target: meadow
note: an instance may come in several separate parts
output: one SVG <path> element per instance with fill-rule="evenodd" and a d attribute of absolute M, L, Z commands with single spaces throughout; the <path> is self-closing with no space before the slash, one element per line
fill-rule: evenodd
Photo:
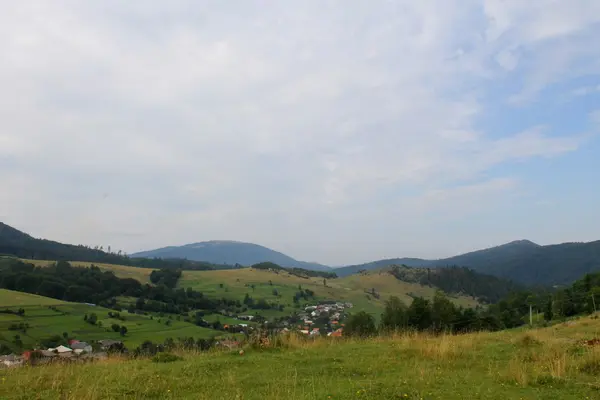
<path fill-rule="evenodd" d="M 377 271 L 353 275 L 344 278 L 328 279 L 298 276 L 284 271 L 276 271 L 248 268 L 244 269 L 200 271 L 184 271 L 177 285 L 182 288 L 191 288 L 202 292 L 209 298 L 224 298 L 242 301 L 247 293 L 256 300 L 264 299 L 272 303 L 281 304 L 286 307 L 284 311 L 274 310 L 261 310 L 260 314 L 267 318 L 288 316 L 294 309 L 293 297 L 300 287 L 312 290 L 316 297 L 307 302 L 314 303 L 320 300 L 330 300 L 350 302 L 354 305 L 353 312 L 366 311 L 378 319 L 384 307 L 384 303 L 392 294 L 399 297 L 409 305 L 414 295 L 432 299 L 437 288 L 399 281 L 385 272 Z M 148 283 L 152 269 L 132 267 L 119 265 L 84 262 L 72 262 L 72 266 L 88 267 L 93 264 L 106 271 L 110 271 L 120 278 L 132 278 L 144 283 Z M 468 296 L 450 295 L 450 299 L 456 304 L 467 307 L 472 307 L 478 304 L 477 300 Z M 50 265 L 54 261 L 22 260 L 40 266 Z M 377 296 L 370 294 L 374 288 Z"/>
<path fill-rule="evenodd" d="M 456 336 L 403 333 L 363 340 L 344 338 L 335 340 L 323 339 L 309 341 L 293 336 L 283 341 L 283 347 L 259 349 L 247 348 L 242 356 L 238 352 L 180 353 L 184 360 L 166 364 L 155 363 L 148 359 L 127 360 L 118 358 L 87 365 L 57 365 L 0 371 L 0 399 L 67 399 L 71 400 L 114 399 L 286 399 L 308 400 L 325 399 L 408 399 L 414 400 L 453 399 L 538 399 L 600 399 L 600 346 L 583 346 L 581 341 L 600 336 L 600 319 L 585 317 L 543 329 L 527 330 L 523 329 L 491 333 L 475 333 Z"/>
<path fill-rule="evenodd" d="M 40 296 L 0 289 L 0 310 L 7 309 L 17 311 L 21 307 L 25 312 L 23 316 L 12 314 L 0 314 L 0 343 L 12 348 L 17 351 L 14 341 L 14 336 L 18 334 L 23 343 L 23 348 L 30 348 L 38 344 L 40 340 L 56 335 L 62 336 L 65 331 L 70 337 L 88 341 L 106 339 L 122 340 L 128 348 L 134 348 L 140 345 L 144 340 L 150 340 L 156 343 L 161 343 L 168 337 L 175 339 L 182 337 L 207 338 L 224 334 L 215 330 L 199 327 L 193 324 L 164 317 L 131 314 L 125 311 L 121 312 L 121 316 L 125 318 L 125 321 L 107 316 L 110 310 L 100 307 L 77 303 L 64 302 Z M 118 332 L 114 332 L 110 329 L 112 324 L 116 324 L 127 327 L 128 331 L 125 336 L 121 336 Z M 99 324 L 93 325 L 84 321 L 84 315 L 97 314 Z M 9 330 L 10 325 L 25 323 L 30 326 L 25 332 L 21 331 Z"/>
<path fill-rule="evenodd" d="M 243 300 L 246 293 L 256 299 L 263 298 L 271 302 L 282 304 L 287 307 L 293 307 L 293 296 L 300 288 L 313 290 L 317 300 L 333 300 L 353 303 L 354 307 L 351 311 L 366 311 L 378 318 L 383 308 L 384 301 L 392 295 L 399 296 L 409 305 L 411 301 L 411 295 L 432 298 L 437 289 L 413 283 L 402 282 L 386 273 L 373 272 L 341 278 L 331 279 L 300 277 L 284 271 L 272 271 L 248 268 L 233 270 L 199 271 L 184 271 L 178 285 L 185 288 L 191 287 L 204 293 L 210 297 L 222 297 Z M 477 301 L 471 297 L 463 296 L 451 296 L 451 300 L 462 306 L 477 306 Z M 263 314 L 284 315 L 289 314 L 289 309 L 282 313 L 270 310 Z M 367 293 L 373 290 L 377 293 L 377 297 Z"/>

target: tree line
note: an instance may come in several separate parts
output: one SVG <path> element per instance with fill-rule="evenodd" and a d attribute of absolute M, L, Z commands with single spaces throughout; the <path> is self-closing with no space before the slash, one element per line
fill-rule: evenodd
<path fill-rule="evenodd" d="M 543 313 L 543 319 L 548 322 L 575 316 L 589 314 L 600 311 L 600 272 L 586 275 L 568 287 L 551 289 L 545 288 L 522 290 L 511 292 L 499 301 L 486 307 L 464 308 L 453 304 L 442 291 L 438 291 L 432 300 L 419 297 L 414 298 L 412 303 L 408 306 L 397 297 L 392 296 L 386 302 L 379 326 L 377 326 L 372 315 L 362 312 L 351 315 L 346 323 L 345 334 L 351 336 L 367 336 L 382 332 L 401 330 L 412 330 L 434 332 L 463 333 L 475 331 L 494 331 L 515 328 L 529 323 L 532 316 Z"/>
<path fill-rule="evenodd" d="M 447 293 L 453 293 L 469 295 L 487 303 L 494 303 L 509 295 L 511 293 L 523 289 L 523 286 L 517 284 L 512 281 L 476 272 L 469 268 L 454 266 L 442 268 L 412 268 L 404 266 L 392 266 L 389 273 L 401 281 L 418 283 L 423 285 L 432 286 L 440 289 Z"/>
<path fill-rule="evenodd" d="M 49 267 L 39 267 L 14 259 L 0 259 L 0 288 L 36 294 L 62 300 L 97 304 L 109 308 L 118 308 L 116 297 L 125 296 L 138 298 L 131 306 L 131 310 L 184 314 L 192 310 L 221 311 L 219 310 L 238 311 L 244 307 L 239 300 L 207 298 L 202 292 L 188 288 L 168 287 L 165 283 L 172 285 L 178 275 L 164 269 L 153 276 L 158 285 L 143 284 L 133 278 L 119 278 L 109 271 L 103 271 L 96 266 L 86 267 L 74 267 L 65 261 L 60 261 Z M 262 308 L 275 308 L 279 309 L 279 305 L 258 300 Z"/>
<path fill-rule="evenodd" d="M 304 269 L 296 267 L 290 268 L 285 268 L 275 263 L 271 262 L 263 262 L 252 265 L 250 268 L 265 270 L 284 271 L 296 276 L 304 278 L 313 277 L 319 277 L 329 279 L 333 279 L 337 278 L 336 272 L 317 271 Z"/>

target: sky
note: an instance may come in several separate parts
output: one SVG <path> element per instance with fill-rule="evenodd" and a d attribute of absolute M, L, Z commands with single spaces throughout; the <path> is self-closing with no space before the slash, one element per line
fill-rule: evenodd
<path fill-rule="evenodd" d="M 341 265 L 394 257 L 443 257 L 524 238 L 543 244 L 600 240 L 600 1 L 580 0 L 264 1 L 136 0 L 44 1 L 0 2 L 0 221 L 37 236 L 74 244 L 102 245 L 130 252 L 208 240 L 240 240 L 264 245 L 301 260 Z"/>

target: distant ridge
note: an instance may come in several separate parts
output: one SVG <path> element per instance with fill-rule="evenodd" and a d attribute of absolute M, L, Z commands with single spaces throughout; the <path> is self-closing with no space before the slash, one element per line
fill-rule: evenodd
<path fill-rule="evenodd" d="M 65 244 L 49 240 L 35 238 L 0 221 L 0 255 L 9 255 L 22 258 L 49 260 L 85 261 L 128 265 L 152 268 L 213 269 L 233 268 L 236 264 L 247 266 L 263 262 L 271 262 L 284 267 L 292 267 L 318 271 L 334 272 L 341 277 L 357 273 L 362 270 L 372 270 L 392 265 L 404 265 L 412 267 L 434 268 L 453 266 L 467 267 L 478 272 L 512 280 L 526 285 L 555 285 L 570 284 L 585 274 L 600 271 L 600 241 L 584 243 L 576 242 L 542 246 L 528 240 L 517 240 L 498 246 L 437 260 L 428 260 L 416 258 L 395 258 L 337 268 L 333 268 L 317 263 L 300 261 L 281 253 L 256 244 L 224 240 L 219 240 L 195 243 L 183 246 L 173 246 L 137 253 L 129 257 L 104 251 L 86 246 Z"/>
<path fill-rule="evenodd" d="M 271 262 L 284 267 L 293 267 L 319 271 L 334 271 L 329 267 L 321 264 L 301 261 L 295 259 L 280 252 L 256 244 L 226 240 L 214 240 L 203 242 L 193 243 L 181 246 L 171 246 L 133 254 L 132 257 L 160 258 L 182 258 L 190 260 L 232 265 L 237 264 L 248 266 L 263 262 Z"/>
<path fill-rule="evenodd" d="M 528 240 L 517 240 L 505 244 L 452 257 L 436 260 L 427 260 L 412 258 L 406 258 L 383 260 L 335 269 L 337 276 L 346 276 L 356 273 L 361 270 L 370 270 L 392 265 L 405 265 L 413 267 L 426 267 L 433 268 L 455 266 L 467 267 L 476 271 L 530 285 L 545 285 L 568 284 L 573 282 L 588 273 L 600 271 L 600 241 L 584 243 L 567 243 L 542 246 Z"/>

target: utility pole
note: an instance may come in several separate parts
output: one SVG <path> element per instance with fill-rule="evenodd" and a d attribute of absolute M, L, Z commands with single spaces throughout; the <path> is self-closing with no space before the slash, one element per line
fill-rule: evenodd
<path fill-rule="evenodd" d="M 530 303 L 529 308 L 530 322 L 530 326 L 533 326 L 533 319 L 532 310 L 532 306 Z"/>

